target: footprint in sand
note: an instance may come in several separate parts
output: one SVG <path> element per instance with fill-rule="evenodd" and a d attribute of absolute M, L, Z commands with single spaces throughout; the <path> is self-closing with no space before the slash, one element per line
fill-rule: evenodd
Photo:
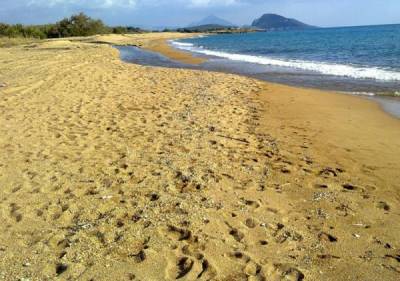
<path fill-rule="evenodd" d="M 318 184 L 314 184 L 314 187 L 320 189 L 327 189 L 328 187 L 328 185 L 326 184 L 316 183 Z"/>
<path fill-rule="evenodd" d="M 254 218 L 248 218 L 247 220 L 246 218 L 245 225 L 249 228 L 254 228 L 256 227 L 258 223 L 257 222 Z"/>
<path fill-rule="evenodd" d="M 178 241 L 189 240 L 192 236 L 192 232 L 189 230 L 181 228 L 171 225 L 169 225 L 168 228 L 168 232 L 172 234 L 173 234 L 174 239 L 178 238 L 177 239 Z"/>
<path fill-rule="evenodd" d="M 390 212 L 390 207 L 386 202 L 382 201 L 381 201 L 376 204 L 376 205 L 378 209 L 381 209 L 388 212 L 389 210 Z"/>
<path fill-rule="evenodd" d="M 250 261 L 250 257 L 245 254 L 243 254 L 243 253 L 239 251 L 236 251 L 232 253 L 231 256 L 232 257 L 236 259 L 240 260 L 245 263 L 249 262 Z"/>
<path fill-rule="evenodd" d="M 349 191 L 355 191 L 359 189 L 360 188 L 352 184 L 348 183 L 345 184 L 342 185 L 342 186 L 344 190 Z"/>
<path fill-rule="evenodd" d="M 130 257 L 134 258 L 134 259 L 136 263 L 140 263 L 144 261 L 146 259 L 146 255 L 143 249 L 141 250 L 137 253 L 129 255 Z"/>
<path fill-rule="evenodd" d="M 237 242 L 241 242 L 243 240 L 244 236 L 244 234 L 237 229 L 236 228 L 232 228 L 229 232 L 229 233 Z"/>
<path fill-rule="evenodd" d="M 167 270 L 166 274 L 167 280 L 174 280 L 172 279 L 178 280 L 182 279 L 187 280 L 214 280 L 216 273 L 212 266 L 209 264 L 208 260 L 203 257 L 197 259 L 190 257 L 182 256 L 177 258 L 175 263 Z"/>
<path fill-rule="evenodd" d="M 259 202 L 253 200 L 249 200 L 247 199 L 241 198 L 241 203 L 242 203 L 247 206 L 251 207 L 253 209 L 257 209 L 262 206 L 261 205 Z"/>
<path fill-rule="evenodd" d="M 177 274 L 175 279 L 180 279 L 182 278 L 190 272 L 193 266 L 194 262 L 193 260 L 187 257 L 181 257 L 183 258 L 179 258 L 177 264 Z"/>
<path fill-rule="evenodd" d="M 283 280 L 300 281 L 304 280 L 305 276 L 301 271 L 294 267 L 288 264 L 274 264 L 268 275 L 272 277 L 271 281 L 272 280 Z"/>
<path fill-rule="evenodd" d="M 321 232 L 318 236 L 318 238 L 322 241 L 330 242 L 333 243 L 338 241 L 338 239 L 334 236 L 325 232 Z"/>
<path fill-rule="evenodd" d="M 17 211 L 21 208 L 19 206 L 14 203 L 11 203 L 10 206 L 11 210 L 10 211 L 10 215 L 17 221 L 15 222 L 20 222 L 22 219 L 22 214 Z"/>
<path fill-rule="evenodd" d="M 56 265 L 56 272 L 57 276 L 61 275 L 62 274 L 66 271 L 67 271 L 68 267 L 68 265 L 64 264 L 60 264 L 62 263 Z"/>

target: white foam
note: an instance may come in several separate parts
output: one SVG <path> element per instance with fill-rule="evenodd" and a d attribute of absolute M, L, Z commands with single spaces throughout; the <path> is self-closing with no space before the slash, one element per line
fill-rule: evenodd
<path fill-rule="evenodd" d="M 386 81 L 400 81 L 400 72 L 374 67 L 362 67 L 349 65 L 318 62 L 298 60 L 287 60 L 277 59 L 261 56 L 239 54 L 208 50 L 201 47 L 196 47 L 192 44 L 173 41 L 171 43 L 177 48 L 188 51 L 224 58 L 235 61 L 240 61 L 264 65 L 284 67 L 299 69 L 329 75 L 348 77 L 359 79 L 370 79 Z"/>
<path fill-rule="evenodd" d="M 170 41 L 174 46 L 179 47 L 183 47 L 181 48 L 186 47 L 194 47 L 194 45 L 190 43 L 186 43 L 173 41 Z"/>
<path fill-rule="evenodd" d="M 342 92 L 344 93 L 354 95 L 368 96 L 373 97 L 371 96 L 376 96 L 376 94 L 375 93 L 367 92 Z"/>

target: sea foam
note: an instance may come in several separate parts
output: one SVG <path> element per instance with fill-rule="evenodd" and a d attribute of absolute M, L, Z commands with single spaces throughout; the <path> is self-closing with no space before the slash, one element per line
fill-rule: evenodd
<path fill-rule="evenodd" d="M 174 41 L 171 41 L 172 45 L 177 48 L 188 51 L 227 59 L 235 61 L 240 61 L 257 64 L 274 66 L 290 68 L 309 71 L 327 75 L 332 75 L 336 76 L 349 77 L 357 79 L 371 79 L 385 81 L 400 81 L 400 72 L 397 72 L 385 69 L 374 67 L 364 67 L 340 64 L 336 64 L 320 62 L 297 60 L 287 60 L 271 58 L 264 56 L 249 55 L 232 53 L 210 50 L 201 47 L 194 46 L 193 44 Z"/>

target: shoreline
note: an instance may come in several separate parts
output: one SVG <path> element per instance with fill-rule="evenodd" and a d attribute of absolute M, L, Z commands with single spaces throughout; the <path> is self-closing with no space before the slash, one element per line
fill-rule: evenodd
<path fill-rule="evenodd" d="M 356 97 L 265 82 L 237 75 L 196 70 L 151 67 L 122 62 L 118 50 L 107 45 L 65 39 L 0 50 L 0 79 L 6 86 L 0 88 L 0 145 L 3 152 L 0 156 L 0 220 L 0 271 L 6 278 L 39 280 L 56 278 L 109 280 L 113 279 L 170 280 L 278 280 L 396 280 L 400 271 L 398 260 L 400 221 L 400 184 L 397 180 L 400 163 L 400 121 L 382 111 L 376 103 Z M 87 39 L 114 44 L 144 46 L 150 42 L 180 35 L 172 34 L 151 34 L 133 36 L 106 36 Z"/>
<path fill-rule="evenodd" d="M 263 82 L 282 85 L 289 86 L 296 88 L 314 90 L 336 94 L 353 96 L 364 100 L 368 100 L 378 104 L 380 108 L 384 113 L 389 115 L 397 119 L 400 119 L 400 112 L 398 108 L 392 109 L 387 105 L 387 98 L 392 98 L 392 96 L 381 95 L 377 95 L 371 96 L 359 94 L 354 94 L 351 92 L 346 92 L 335 90 L 327 90 L 304 86 L 296 86 L 286 85 L 282 83 L 278 83 L 264 80 L 264 79 L 243 74 L 237 73 L 231 73 L 232 74 L 241 75 L 245 77 L 255 78 Z M 207 58 L 197 57 L 201 60 L 194 59 L 196 60 L 191 61 L 190 55 L 194 56 L 194 53 L 187 52 L 173 47 L 168 41 L 177 39 L 175 38 L 168 39 L 164 39 L 158 40 L 149 45 L 152 47 L 145 46 L 141 47 L 142 49 L 159 53 L 165 56 L 170 59 L 186 64 L 191 64 L 196 65 L 201 64 L 207 61 Z M 230 72 L 221 71 L 224 73 L 230 73 Z M 175 51 L 171 53 L 171 49 Z M 400 105 L 400 97 L 398 102 Z"/>
<path fill-rule="evenodd" d="M 173 60 L 176 60 L 183 63 L 196 65 L 201 64 L 207 61 L 207 58 L 197 57 L 193 54 L 189 52 L 185 52 L 174 48 L 169 44 L 168 45 L 168 40 L 164 39 L 160 39 L 162 40 L 156 40 L 150 44 L 146 46 L 143 47 L 144 49 L 155 52 L 160 53 L 165 56 Z"/>
<path fill-rule="evenodd" d="M 190 38 L 202 35 L 202 33 L 187 34 L 185 33 L 149 33 L 151 34 L 139 35 L 116 35 L 93 36 L 88 39 L 80 38 L 74 40 L 93 43 L 102 43 L 120 46 L 132 46 L 141 48 L 146 50 L 163 54 L 165 57 L 179 61 L 185 64 L 189 64 L 198 65 L 208 60 L 204 58 L 195 56 L 191 53 L 173 48 L 168 43 L 169 40 L 174 40 L 186 38 Z"/>

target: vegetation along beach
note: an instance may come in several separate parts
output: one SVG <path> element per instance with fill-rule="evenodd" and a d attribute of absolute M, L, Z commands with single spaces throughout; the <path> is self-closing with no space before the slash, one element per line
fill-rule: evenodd
<path fill-rule="evenodd" d="M 289 280 L 400 280 L 400 123 L 398 118 L 385 112 L 378 102 L 358 96 L 339 93 L 333 89 L 320 89 L 279 84 L 255 75 L 229 73 L 225 68 L 213 71 L 205 66 L 218 62 L 218 57 L 193 51 L 197 37 L 208 35 L 207 30 L 200 34 L 185 30 L 150 32 L 140 28 L 110 27 L 82 13 L 53 25 L 31 27 L 6 24 L 1 27 L 0 49 L 0 280 L 264 280 L 268 281 Z M 118 46 L 126 46 L 183 67 L 159 67 L 122 60 Z M 294 20 L 279 25 L 281 17 L 265 16 L 274 20 L 274 32 L 287 32 L 286 28 L 314 29 L 313 25 Z M 224 35 L 237 27 L 219 27 L 215 22 L 201 22 L 223 31 Z M 264 26 L 240 27 L 240 32 L 259 32 Z M 36 36 L 23 34 L 26 29 L 44 32 Z M 178 49 L 171 42 L 179 42 L 188 48 Z M 386 86 L 393 91 L 396 83 Z M 76 22 L 86 23 L 77 27 Z"/>

